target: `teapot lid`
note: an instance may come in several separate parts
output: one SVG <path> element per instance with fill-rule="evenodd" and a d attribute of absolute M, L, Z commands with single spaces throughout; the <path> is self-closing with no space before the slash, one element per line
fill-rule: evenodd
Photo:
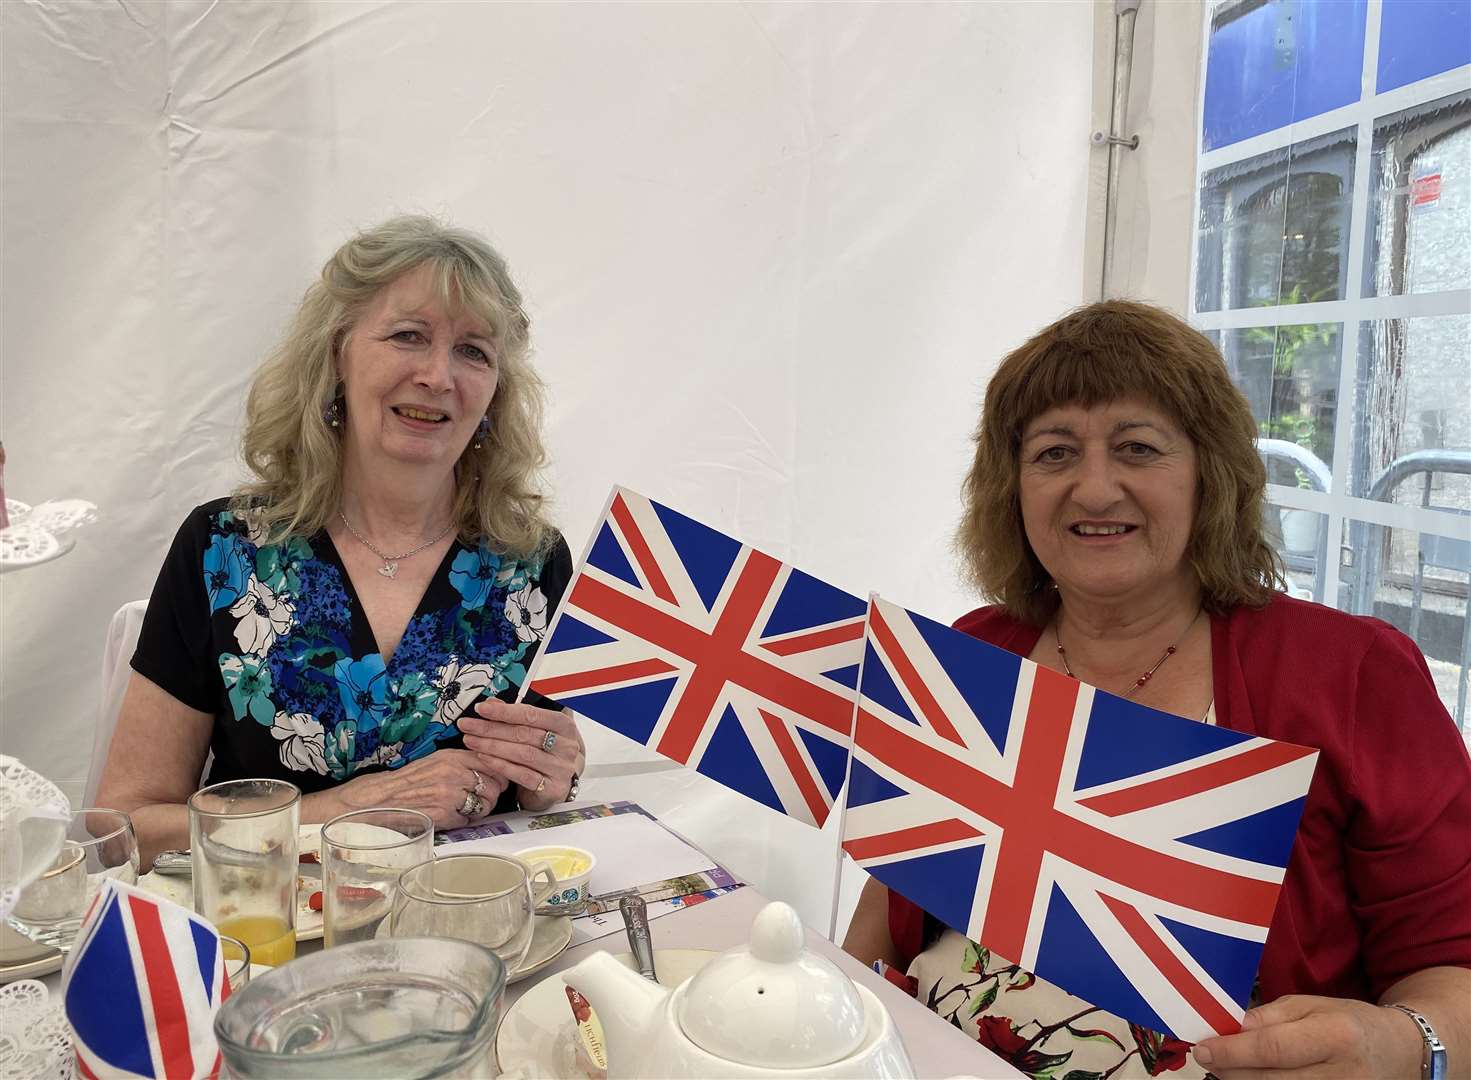
<path fill-rule="evenodd" d="M 834 1063 L 854 1054 L 863 1042 L 866 1022 L 863 1002 L 851 980 L 830 960 L 804 948 L 804 931 L 796 911 L 788 904 L 775 901 L 761 910 L 754 921 L 750 945 L 727 951 L 696 974 L 685 987 L 676 1017 L 686 1036 L 708 1054 L 744 1065 L 772 1068 L 813 1068 Z"/>

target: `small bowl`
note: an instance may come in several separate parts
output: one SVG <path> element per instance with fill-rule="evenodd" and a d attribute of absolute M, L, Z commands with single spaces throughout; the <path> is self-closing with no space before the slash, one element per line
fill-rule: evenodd
<path fill-rule="evenodd" d="M 596 865 L 596 856 L 585 849 L 563 845 L 547 845 L 524 849 L 515 853 L 515 857 L 534 870 L 542 866 L 549 868 L 559 882 L 559 888 L 544 900 L 538 908 L 539 914 L 580 914 L 585 911 L 589 895 L 590 878 Z"/>

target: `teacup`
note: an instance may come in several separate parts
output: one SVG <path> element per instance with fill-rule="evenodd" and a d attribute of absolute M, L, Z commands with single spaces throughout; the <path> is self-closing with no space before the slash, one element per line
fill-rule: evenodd
<path fill-rule="evenodd" d="M 532 869 L 516 858 L 486 853 L 473 853 L 428 860 L 401 873 L 390 922 L 393 937 L 443 937 L 475 942 L 494 951 L 512 973 L 522 964 L 531 943 L 534 928 L 533 911 L 560 887 L 555 874 L 545 866 Z"/>
<path fill-rule="evenodd" d="M 564 845 L 552 845 L 525 849 L 515 853 L 515 857 L 534 870 L 546 867 L 555 875 L 559 885 L 548 896 L 539 912 L 543 914 L 580 914 L 585 911 L 589 896 L 591 875 L 596 865 L 596 855 L 585 849 Z"/>

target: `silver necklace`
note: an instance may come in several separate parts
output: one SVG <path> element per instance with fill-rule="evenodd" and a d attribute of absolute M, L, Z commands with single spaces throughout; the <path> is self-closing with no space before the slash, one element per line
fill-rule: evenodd
<path fill-rule="evenodd" d="M 353 527 L 343 511 L 339 510 L 339 516 L 346 528 L 366 547 L 380 559 L 384 561 L 384 565 L 378 568 L 377 572 L 384 577 L 392 579 L 396 576 L 399 561 L 406 559 L 434 545 L 444 538 L 455 527 L 453 521 L 440 533 L 432 539 L 408 551 L 394 555 L 386 554 Z"/>

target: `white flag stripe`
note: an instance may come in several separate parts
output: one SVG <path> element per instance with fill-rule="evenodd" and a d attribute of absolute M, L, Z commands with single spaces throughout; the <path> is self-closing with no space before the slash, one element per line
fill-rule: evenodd
<path fill-rule="evenodd" d="M 1127 933 L 1096 892 L 1088 889 L 1073 891 L 1064 883 L 1064 894 L 1126 979 L 1164 1022 L 1165 1027 L 1178 1037 L 1192 1042 L 1216 1034 Z"/>
<path fill-rule="evenodd" d="M 792 772 L 786 765 L 756 704 L 746 695 L 737 695 L 731 699 L 732 710 L 742 727 L 787 814 L 810 824 L 815 823 L 815 819 Z M 807 761 L 810 776 L 811 763 Z"/>
<path fill-rule="evenodd" d="M 687 622 L 697 622 L 691 616 L 708 610 L 684 567 L 683 562 L 669 538 L 651 502 L 642 496 L 623 490 L 623 501 L 678 603 L 678 610 L 683 611 Z M 736 561 L 736 568 L 724 584 L 727 589 L 742 564 L 749 549 L 743 546 Z M 643 571 L 625 537 L 625 549 L 630 563 L 643 578 Z M 708 630 L 713 626 L 713 617 L 704 628 Z M 654 595 L 650 589 L 650 598 L 661 603 Z"/>
<path fill-rule="evenodd" d="M 1077 789 L 1074 797 L 1080 800 L 1092 798 L 1101 795 L 1134 788 L 1158 779 L 1172 777 L 1179 773 L 1182 764 L 1171 764 L 1149 771 L 1133 775 L 1117 780 Z M 1235 745 L 1228 746 L 1216 751 L 1204 754 L 1185 763 L 1192 768 L 1207 766 L 1236 757 L 1262 746 L 1272 745 L 1273 740 L 1254 737 Z"/>
<path fill-rule="evenodd" d="M 1266 926 L 1216 916 L 1198 909 L 1182 906 L 1142 890 L 1130 887 L 1079 866 L 1059 860 L 1055 876 L 1059 882 L 1068 882 L 1070 888 L 1079 889 L 1084 887 L 1115 897 L 1142 911 L 1150 911 L 1162 917 L 1224 935 L 1256 942 L 1264 942 L 1267 935 Z"/>
<path fill-rule="evenodd" d="M 907 791 L 906 795 L 859 807 L 849 806 L 847 812 L 851 827 L 845 828 L 845 836 L 866 837 L 934 824 L 941 821 L 958 820 L 988 838 L 988 842 L 994 845 L 1003 834 L 999 825 L 929 789 Z M 903 775 L 868 755 L 863 749 L 854 747 L 855 759 L 883 778 L 902 788 L 906 787 Z"/>
<path fill-rule="evenodd" d="M 1160 805 L 1109 818 L 1098 813 L 1097 818 L 1114 822 L 1114 828 L 1142 841 L 1172 839 L 1190 835 L 1238 820 L 1249 815 L 1269 810 L 1292 800 L 1283 797 L 1294 791 L 1305 791 L 1311 781 L 1317 755 L 1309 755 L 1267 771 Z M 1093 812 L 1077 806 L 1078 818 Z"/>
<path fill-rule="evenodd" d="M 906 609 L 886 601 L 876 600 L 881 616 L 896 640 L 904 656 L 914 664 L 925 686 L 978 765 L 990 774 L 1009 783 L 1014 773 L 1014 762 L 1003 757 L 1002 751 L 940 665 L 932 659 L 932 653 Z M 908 687 L 899 676 L 893 661 L 875 644 L 875 650 L 883 660 L 885 669 L 915 717 L 928 726 L 928 722 Z"/>
<path fill-rule="evenodd" d="M 1245 1012 L 1215 980 L 1213 976 L 1200 964 L 1192 954 L 1179 943 L 1153 912 L 1145 910 L 1140 913 L 1150 928 L 1182 965 L 1187 968 L 1195 979 L 1210 995 L 1222 1009 L 1239 1020 Z"/>

